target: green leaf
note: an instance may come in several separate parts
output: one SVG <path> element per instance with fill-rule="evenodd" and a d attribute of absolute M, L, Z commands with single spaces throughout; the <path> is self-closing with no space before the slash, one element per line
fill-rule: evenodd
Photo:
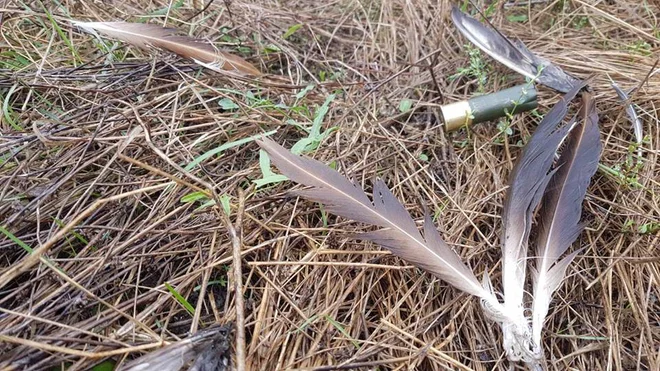
<path fill-rule="evenodd" d="M 260 149 L 259 163 L 260 169 L 262 173 L 262 178 L 253 181 L 258 188 L 269 184 L 278 183 L 288 180 L 286 176 L 278 174 L 273 173 L 270 167 L 271 162 L 268 154 L 264 151 Z"/>
<path fill-rule="evenodd" d="M 225 194 L 224 194 L 220 196 L 220 200 L 223 210 L 225 213 L 225 214 L 229 216 L 231 212 L 231 208 L 230 201 L 231 197 L 229 195 Z"/>
<path fill-rule="evenodd" d="M 642 225 L 638 228 L 639 233 L 644 234 L 653 234 L 660 230 L 660 224 L 650 222 L 652 223 L 646 223 Z"/>
<path fill-rule="evenodd" d="M 199 191 L 198 191 L 186 195 L 182 197 L 181 196 L 180 202 L 185 203 L 193 203 L 199 200 L 208 200 L 209 198 L 206 193 Z"/>
<path fill-rule="evenodd" d="M 266 54 L 271 53 L 276 53 L 281 51 L 281 50 L 277 45 L 273 44 L 269 44 L 264 47 L 264 51 Z"/>
<path fill-rule="evenodd" d="M 226 97 L 219 100 L 218 103 L 221 108 L 226 111 L 229 111 L 238 109 L 240 107 L 230 98 Z"/>
<path fill-rule="evenodd" d="M 315 87 L 315 84 L 309 84 L 299 92 L 297 93 L 295 97 L 298 99 L 302 99 L 305 95 Z"/>
<path fill-rule="evenodd" d="M 310 133 L 310 137 L 316 137 L 320 135 L 320 130 L 325 116 L 329 110 L 329 106 L 331 102 L 336 98 L 335 94 L 330 94 L 326 99 L 322 106 L 317 110 L 315 116 Z"/>
<path fill-rule="evenodd" d="M 173 287 L 168 283 L 166 281 L 164 284 L 165 286 L 175 299 L 193 316 L 195 311 L 193 306 Z"/>
<path fill-rule="evenodd" d="M 211 199 L 209 199 L 209 200 L 205 202 L 196 209 L 197 211 L 205 209 L 216 204 L 215 200 Z"/>
<path fill-rule="evenodd" d="M 289 179 L 286 176 L 278 174 L 274 174 L 269 176 L 265 176 L 261 179 L 257 179 L 253 181 L 258 188 L 262 187 L 266 185 L 280 183 Z"/>
<path fill-rule="evenodd" d="M 263 137 L 272 135 L 278 130 L 273 130 L 262 134 L 254 135 L 249 137 L 226 143 L 218 147 L 208 151 L 201 155 L 196 158 L 186 166 L 185 165 L 185 170 L 189 171 L 202 162 L 207 159 L 215 155 L 219 154 L 228 149 L 235 147 L 254 141 Z"/>
<path fill-rule="evenodd" d="M 357 348 L 361 347 L 360 346 L 359 342 L 350 335 L 343 326 L 328 315 L 324 315 L 325 319 L 330 323 L 343 335 Z"/>
<path fill-rule="evenodd" d="M 302 27 L 302 24 L 297 24 L 290 26 L 284 34 L 283 34 L 282 38 L 285 40 L 292 36 L 294 33 Z"/>
<path fill-rule="evenodd" d="M 522 23 L 527 22 L 528 18 L 529 17 L 525 14 L 521 14 L 517 15 L 509 15 L 507 16 L 507 20 L 511 22 Z"/>
<path fill-rule="evenodd" d="M 410 111 L 412 107 L 412 101 L 408 99 L 404 99 L 400 101 L 399 108 L 400 112 L 404 113 Z"/>
<path fill-rule="evenodd" d="M 33 249 L 9 231 L 3 226 L 0 226 L 0 233 L 4 234 L 4 235 L 22 248 L 26 251 L 31 254 L 33 253 Z"/>
<path fill-rule="evenodd" d="M 310 147 L 314 143 L 314 139 L 313 139 L 309 137 L 307 138 L 303 138 L 294 144 L 290 150 L 292 153 L 298 155 L 303 154 L 303 152 L 308 152 L 310 151 L 306 150 L 309 145 Z"/>
<path fill-rule="evenodd" d="M 6 96 L 4 98 L 2 105 L 2 112 L 5 119 L 8 124 L 15 130 L 20 131 L 24 130 L 17 122 L 13 117 L 16 116 L 10 103 L 10 99 L 12 95 L 19 86 L 18 84 L 13 84 L 9 89 Z"/>
<path fill-rule="evenodd" d="M 428 162 L 429 160 L 429 159 L 428 155 L 424 154 L 425 153 L 420 153 L 419 158 L 420 161 Z"/>
<path fill-rule="evenodd" d="M 114 370 L 116 365 L 116 361 L 112 360 L 107 360 L 103 362 L 96 365 L 91 368 L 91 371 L 112 371 Z"/>

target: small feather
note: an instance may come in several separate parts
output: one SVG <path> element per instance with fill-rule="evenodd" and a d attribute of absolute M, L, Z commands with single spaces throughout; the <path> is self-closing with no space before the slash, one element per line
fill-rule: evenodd
<path fill-rule="evenodd" d="M 219 50 L 210 42 L 200 39 L 176 35 L 177 30 L 172 28 L 166 28 L 151 24 L 119 22 L 84 22 L 74 21 L 73 24 L 88 32 L 98 36 L 97 31 L 108 36 L 113 37 L 141 48 L 146 48 L 150 46 L 160 48 L 192 60 L 205 67 L 220 72 L 229 72 L 239 75 L 260 76 L 261 72 L 242 58 Z"/>
<path fill-rule="evenodd" d="M 498 308 L 499 304 L 490 292 L 485 290 L 471 271 L 441 238 L 427 216 L 424 228 L 426 237 L 423 238 L 410 215 L 381 180 L 375 180 L 373 188 L 373 203 L 361 189 L 348 179 L 324 164 L 312 159 L 294 155 L 270 139 L 264 138 L 258 143 L 269 155 L 276 167 L 285 175 L 296 182 L 313 187 L 296 193 L 301 196 L 324 204 L 325 209 L 332 213 L 361 222 L 381 227 L 385 229 L 358 235 L 357 238 L 375 242 L 383 246 L 399 257 L 439 277 L 462 291 L 480 297 Z"/>
<path fill-rule="evenodd" d="M 643 140 L 643 134 L 642 123 L 633 106 L 629 99 L 628 95 L 616 84 L 612 82 L 612 87 L 616 92 L 620 100 L 624 103 L 626 112 L 633 126 L 636 142 L 639 144 L 641 144 Z"/>
<path fill-rule="evenodd" d="M 558 288 L 564 277 L 567 267 L 577 254 L 576 252 L 559 261 L 560 257 L 564 254 L 580 234 L 583 228 L 580 222 L 583 201 L 591 178 L 596 173 L 601 150 L 597 111 L 593 100 L 589 93 L 583 93 L 583 106 L 580 115 L 582 120 L 570 133 L 558 162 L 558 167 L 546 190 L 540 212 L 540 226 L 536 249 L 536 272 L 534 282 L 534 296 L 532 322 L 532 330 L 535 343 L 540 346 L 542 325 L 546 317 L 553 292 Z"/>
<path fill-rule="evenodd" d="M 164 371 L 179 371 L 188 364 L 194 361 L 191 369 L 201 370 L 207 365 L 211 364 L 216 365 L 221 365 L 225 364 L 223 357 L 229 357 L 224 354 L 229 347 L 227 338 L 232 325 L 216 326 L 200 331 L 186 339 L 171 344 L 129 362 L 118 369 L 120 371 L 147 371 L 151 370 Z"/>
<path fill-rule="evenodd" d="M 451 15 L 454 24 L 461 33 L 471 42 L 483 51 L 499 62 L 530 79 L 534 79 L 540 83 L 561 92 L 566 93 L 575 85 L 579 83 L 579 80 L 569 75 L 559 67 L 542 58 L 537 56 L 524 46 L 521 41 L 513 42 L 496 30 L 488 28 L 475 19 L 465 14 L 454 6 Z"/>

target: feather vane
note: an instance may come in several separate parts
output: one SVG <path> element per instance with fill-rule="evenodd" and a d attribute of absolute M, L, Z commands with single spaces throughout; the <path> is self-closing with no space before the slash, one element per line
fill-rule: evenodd
<path fill-rule="evenodd" d="M 548 311 L 552 295 L 562 282 L 567 268 L 579 251 L 577 251 L 558 261 L 580 234 L 583 228 L 580 222 L 583 201 L 591 178 L 597 170 L 601 147 L 598 124 L 598 116 L 593 99 L 588 93 L 583 93 L 583 106 L 581 112 L 581 122 L 571 131 L 558 162 L 558 167 L 546 190 L 541 207 L 539 233 L 536 249 L 536 270 L 534 276 L 532 327 L 534 342 L 540 346 L 542 326 Z"/>
<path fill-rule="evenodd" d="M 475 19 L 465 14 L 454 6 L 451 13 L 452 20 L 459 31 L 471 42 L 494 59 L 515 71 L 529 78 L 563 93 L 567 93 L 579 80 L 569 75 L 559 67 L 547 60 L 537 56 L 528 49 L 519 41 L 515 43 L 511 41 L 495 29 L 488 28 Z"/>
<path fill-rule="evenodd" d="M 83 22 L 73 21 L 75 25 L 88 32 L 98 36 L 97 32 L 123 41 L 138 47 L 145 49 L 149 46 L 160 48 L 192 60 L 205 67 L 220 72 L 229 72 L 239 75 L 260 76 L 262 72 L 242 58 L 235 55 L 218 50 L 213 44 L 207 41 L 190 37 L 176 35 L 177 30 L 172 28 L 165 28 L 157 25 L 149 24 L 121 22 Z"/>

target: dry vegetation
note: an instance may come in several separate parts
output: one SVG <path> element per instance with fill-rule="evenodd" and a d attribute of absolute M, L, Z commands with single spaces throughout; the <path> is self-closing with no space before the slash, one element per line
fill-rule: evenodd
<path fill-rule="evenodd" d="M 88 369 L 105 360 L 124 362 L 212 324 L 236 321 L 232 241 L 220 206 L 202 208 L 206 192 L 228 204 L 242 240 L 242 296 L 245 302 L 246 358 L 252 370 L 343 369 L 507 370 L 498 330 L 483 316 L 478 302 L 372 245 L 345 239 L 366 227 L 324 213 L 322 206 L 288 196 L 292 183 L 278 182 L 257 188 L 254 181 L 261 178 L 258 147 L 253 141 L 225 149 L 193 166 L 185 167 L 210 150 L 266 132 L 289 148 L 304 137 L 330 94 L 336 94 L 322 122 L 323 141 L 309 155 L 333 165 L 368 187 L 375 176 L 382 176 L 415 217 L 421 217 L 424 206 L 436 214 L 440 232 L 478 274 L 488 269 L 499 285 L 499 218 L 507 177 L 523 143 L 559 95 L 541 86 L 539 112 L 520 115 L 509 122 L 485 124 L 449 135 L 443 133 L 436 114 L 439 104 L 471 96 L 481 87 L 488 93 L 523 81 L 521 77 L 481 55 L 471 56 L 449 19 L 450 1 L 344 0 L 330 3 L 307 1 L 214 1 L 201 13 L 194 10 L 200 1 L 1 1 L 0 80 L 1 116 L 0 167 L 0 369 Z M 587 228 L 573 248 L 584 247 L 554 299 L 545 334 L 546 353 L 556 370 L 660 370 L 660 240 L 660 128 L 656 96 L 660 96 L 660 74 L 652 73 L 660 42 L 659 8 L 650 1 L 548 0 L 513 7 L 500 0 L 491 15 L 493 24 L 580 78 L 595 74 L 592 86 L 597 96 L 604 153 L 583 207 Z M 146 21 L 174 26 L 245 57 L 263 71 L 280 76 L 259 81 L 231 79 L 164 53 L 150 53 L 110 41 L 103 44 L 71 27 L 68 19 Z M 647 136 L 638 165 L 631 126 L 609 83 L 608 75 L 626 90 L 640 86 L 632 98 L 640 113 Z M 471 65 L 475 74 L 453 75 Z"/>

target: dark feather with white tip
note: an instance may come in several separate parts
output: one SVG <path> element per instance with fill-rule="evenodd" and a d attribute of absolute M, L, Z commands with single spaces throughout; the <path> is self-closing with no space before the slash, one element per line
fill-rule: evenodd
<path fill-rule="evenodd" d="M 553 293 L 561 284 L 568 266 L 579 252 L 575 252 L 560 260 L 559 259 L 569 248 L 584 228 L 580 223 L 582 204 L 591 178 L 597 170 L 601 147 L 597 113 L 593 98 L 587 93 L 583 93 L 583 104 L 580 116 L 581 120 L 570 133 L 558 162 L 558 167 L 546 189 L 540 212 L 540 225 L 536 248 L 536 262 L 534 278 L 532 326 L 534 340 L 540 347 L 541 341 L 541 331 Z"/>

